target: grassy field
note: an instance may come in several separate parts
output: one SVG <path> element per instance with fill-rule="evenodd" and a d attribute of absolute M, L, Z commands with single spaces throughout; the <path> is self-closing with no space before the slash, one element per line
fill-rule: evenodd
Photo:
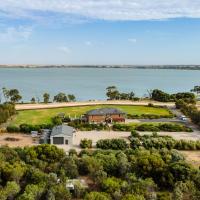
<path fill-rule="evenodd" d="M 135 114 L 139 115 L 144 114 L 167 115 L 170 114 L 168 110 L 164 108 L 158 108 L 143 106 L 137 106 L 117 105 L 100 105 L 96 106 L 90 106 L 70 107 L 61 108 L 32 110 L 19 111 L 18 113 L 11 122 L 12 125 L 19 125 L 23 123 L 32 124 L 39 124 L 48 123 L 52 120 L 50 119 L 60 113 L 65 113 L 68 117 L 68 115 L 72 117 L 78 117 L 90 110 L 99 108 L 108 107 L 112 107 L 120 109 L 128 114 Z"/>

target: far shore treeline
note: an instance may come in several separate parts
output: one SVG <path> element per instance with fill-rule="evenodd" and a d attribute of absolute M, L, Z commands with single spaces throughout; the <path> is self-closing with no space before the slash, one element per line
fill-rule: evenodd
<path fill-rule="evenodd" d="M 174 94 L 169 94 L 161 90 L 157 89 L 151 90 L 147 90 L 148 96 L 143 98 L 137 97 L 134 92 L 135 91 L 125 92 L 120 92 L 116 86 L 110 86 L 106 88 L 106 92 L 107 100 L 127 100 L 136 101 L 146 99 L 150 99 L 161 102 L 173 102 L 179 99 L 183 99 L 187 101 L 195 100 L 195 94 L 198 96 L 200 93 L 200 86 L 193 86 L 195 87 L 189 91 L 191 92 L 181 92 Z M 63 92 L 60 92 L 54 96 L 50 97 L 52 96 L 47 92 L 40 96 L 42 97 L 35 96 L 37 97 L 31 97 L 29 102 L 23 102 L 23 97 L 19 90 L 14 88 L 15 89 L 9 89 L 5 87 L 3 87 L 0 91 L 0 103 L 4 102 L 21 103 L 38 103 L 65 102 L 75 102 L 77 98 L 74 94 L 67 94 Z M 88 100 L 90 100 L 90 97 L 88 97 Z"/>

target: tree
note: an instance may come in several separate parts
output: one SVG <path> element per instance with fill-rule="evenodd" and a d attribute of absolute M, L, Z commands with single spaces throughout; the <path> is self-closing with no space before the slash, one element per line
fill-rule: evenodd
<path fill-rule="evenodd" d="M 14 181 L 10 182 L 8 181 L 5 187 L 6 188 L 0 189 L 0 198 L 1 200 L 14 199 L 15 195 L 20 191 L 20 186 L 15 182 Z"/>
<path fill-rule="evenodd" d="M 111 198 L 107 193 L 99 192 L 91 192 L 89 193 L 85 196 L 84 200 L 111 200 Z"/>
<path fill-rule="evenodd" d="M 7 88 L 3 87 L 2 89 L 5 101 L 7 102 L 9 98 L 9 90 Z"/>
<path fill-rule="evenodd" d="M 122 199 L 123 200 L 144 200 L 146 199 L 142 196 L 140 195 L 136 195 L 129 194 L 125 195 Z"/>
<path fill-rule="evenodd" d="M 71 94 L 69 94 L 68 97 L 68 101 L 71 102 L 75 102 L 76 100 L 76 99 L 75 95 Z"/>
<path fill-rule="evenodd" d="M 62 124 L 62 120 L 61 117 L 57 116 L 56 116 L 51 119 L 51 120 L 53 124 L 53 125 L 58 126 L 56 125 L 61 125 Z"/>
<path fill-rule="evenodd" d="M 36 101 L 35 97 L 32 97 L 31 99 L 31 103 L 34 104 L 36 103 Z"/>
<path fill-rule="evenodd" d="M 197 93 L 198 96 L 200 93 L 200 86 L 194 86 L 193 90 L 192 88 L 191 91 L 192 92 Z"/>
<path fill-rule="evenodd" d="M 164 102 L 168 102 L 171 101 L 171 96 L 168 94 L 160 90 L 156 89 L 152 91 L 152 99 L 156 101 Z"/>
<path fill-rule="evenodd" d="M 48 103 L 50 98 L 50 94 L 46 93 L 43 94 L 44 103 Z"/>
<path fill-rule="evenodd" d="M 53 193 L 56 200 L 58 199 L 59 200 L 69 200 L 71 199 L 71 195 L 69 191 L 68 189 L 67 191 L 65 184 L 60 184 L 53 186 L 51 189 L 52 193 Z"/>
<path fill-rule="evenodd" d="M 114 100 L 118 99 L 119 95 L 119 91 L 118 91 L 116 86 L 110 86 L 105 89 L 107 90 L 106 94 L 109 100 Z"/>
<path fill-rule="evenodd" d="M 60 93 L 55 96 L 54 97 L 54 101 L 57 102 L 68 102 L 68 99 L 65 93 Z"/>
<path fill-rule="evenodd" d="M 16 89 L 11 89 L 9 92 L 9 94 L 11 102 L 15 103 L 22 99 L 22 96 L 20 95 L 18 90 Z"/>
<path fill-rule="evenodd" d="M 82 141 L 81 139 L 80 146 L 80 147 L 84 149 L 88 148 L 92 148 L 92 140 L 88 139 L 83 139 Z"/>

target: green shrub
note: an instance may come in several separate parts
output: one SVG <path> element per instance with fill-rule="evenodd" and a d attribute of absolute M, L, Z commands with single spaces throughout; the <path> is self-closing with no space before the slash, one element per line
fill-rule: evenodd
<path fill-rule="evenodd" d="M 104 149 L 120 150 L 125 150 L 128 146 L 127 142 L 125 140 L 121 139 L 105 139 L 103 140 L 99 140 L 96 145 L 97 148 Z"/>
<path fill-rule="evenodd" d="M 138 126 L 137 125 L 136 130 L 141 131 L 147 131 L 156 132 L 160 130 L 158 127 L 152 124 L 142 124 Z"/>
<path fill-rule="evenodd" d="M 80 146 L 81 148 L 85 149 L 88 148 L 86 149 L 92 148 L 92 140 L 88 139 L 83 139 L 82 141 L 81 139 Z"/>
<path fill-rule="evenodd" d="M 20 132 L 20 128 L 16 126 L 12 125 L 11 125 L 7 127 L 7 131 L 10 133 L 15 133 Z"/>

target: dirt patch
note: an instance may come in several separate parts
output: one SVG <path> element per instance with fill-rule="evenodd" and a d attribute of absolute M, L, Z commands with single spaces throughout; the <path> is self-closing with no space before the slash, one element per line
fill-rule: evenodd
<path fill-rule="evenodd" d="M 18 147 L 31 146 L 36 144 L 33 140 L 31 136 L 23 134 L 15 133 L 17 134 L 13 133 L 14 134 L 7 133 L 4 133 L 0 134 L 0 146 L 6 145 L 10 147 Z M 8 142 L 7 138 L 12 138 L 12 140 L 9 140 Z"/>
<path fill-rule="evenodd" d="M 200 151 L 180 151 L 185 157 L 187 161 L 195 167 L 199 168 L 200 164 Z"/>

